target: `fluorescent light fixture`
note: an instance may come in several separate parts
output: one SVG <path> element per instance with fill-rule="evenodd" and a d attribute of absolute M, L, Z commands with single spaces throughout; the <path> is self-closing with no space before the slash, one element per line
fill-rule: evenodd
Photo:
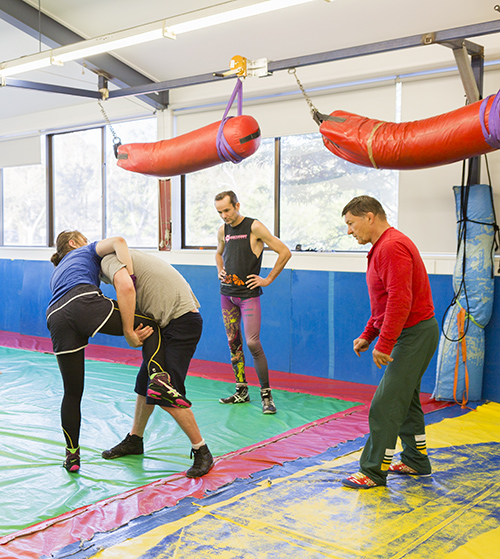
<path fill-rule="evenodd" d="M 6 62 L 0 63 L 0 79 L 26 72 L 36 70 L 53 65 L 61 65 L 65 62 L 76 60 L 104 53 L 166 37 L 174 39 L 176 35 L 242 19 L 305 3 L 311 2 L 316 0 L 269 0 L 245 7 L 193 20 L 170 25 L 167 19 L 109 34 L 50 50 L 45 51 Z"/>
<path fill-rule="evenodd" d="M 316 0 L 269 0 L 264 2 L 225 12 L 169 26 L 169 30 L 176 34 L 184 33 L 238 20 L 253 16 L 258 15 L 293 6 L 310 2 Z"/>
<path fill-rule="evenodd" d="M 173 34 L 165 28 L 166 19 L 156 22 L 118 32 L 83 41 L 70 45 L 57 48 L 26 56 L 0 64 L 0 77 L 6 77 L 30 71 L 36 70 L 53 65 L 62 65 L 66 62 L 80 59 L 130 46 L 147 42 L 164 37 L 175 38 Z"/>
<path fill-rule="evenodd" d="M 61 47 L 53 51 L 53 63 L 60 63 L 88 57 L 106 52 L 113 51 L 118 49 L 148 42 L 159 39 L 163 37 L 175 38 L 165 27 L 165 20 L 157 22 L 103 36 L 65 47 Z"/>

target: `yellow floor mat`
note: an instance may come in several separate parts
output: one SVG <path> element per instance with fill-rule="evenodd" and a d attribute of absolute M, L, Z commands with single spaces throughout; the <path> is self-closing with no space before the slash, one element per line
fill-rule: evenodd
<path fill-rule="evenodd" d="M 259 558 L 360 558 L 381 559 L 450 557 L 454 559 L 486 559 L 497 557 L 500 544 L 500 478 L 498 474 L 500 467 L 500 404 L 488 403 L 459 417 L 445 419 L 426 428 L 429 453 L 433 466 L 433 476 L 428 478 L 391 475 L 387 487 L 367 490 L 352 490 L 341 486 L 340 479 L 357 470 L 358 452 L 316 464 L 284 477 L 266 481 L 241 483 L 241 493 L 211 504 L 210 498 L 204 499 L 198 511 L 174 522 L 165 524 L 92 555 L 100 559 L 123 558 L 166 559 Z"/>

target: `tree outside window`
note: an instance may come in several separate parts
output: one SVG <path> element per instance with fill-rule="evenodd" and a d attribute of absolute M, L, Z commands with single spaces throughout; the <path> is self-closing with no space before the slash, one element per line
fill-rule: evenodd
<path fill-rule="evenodd" d="M 347 229 L 341 214 L 343 208 L 353 197 L 366 194 L 375 197 L 383 204 L 391 223 L 396 223 L 398 183 L 398 172 L 389 170 L 381 170 L 355 165 L 335 156 L 325 148 L 320 134 L 308 134 L 281 138 L 281 189 L 280 226 L 281 240 L 292 249 L 300 245 L 302 250 L 324 251 L 367 250 L 347 235 Z"/>
<path fill-rule="evenodd" d="M 112 143 L 111 134 L 107 134 L 106 149 L 106 175 L 107 179 L 106 198 L 106 226 L 107 236 L 123 236 L 131 246 L 140 247 L 158 247 L 158 179 L 140 174 L 127 171 L 117 166 Z M 113 126 L 116 133 L 123 143 L 139 143 L 156 141 L 157 135 L 156 119 L 150 118 L 121 123 Z"/>
<path fill-rule="evenodd" d="M 280 139 L 280 238 L 289 248 L 295 249 L 299 244 L 302 250 L 323 251 L 349 251 L 366 250 L 347 235 L 347 229 L 341 214 L 343 206 L 355 196 L 366 194 L 376 197 L 384 205 L 391 223 L 397 224 L 398 171 L 382 170 L 354 165 L 334 155 L 324 147 L 319 133 L 284 137 Z M 257 153 L 237 165 L 227 163 L 185 176 L 185 206 L 184 227 L 186 247 L 215 246 L 217 230 L 221 222 L 213 207 L 213 196 L 223 190 L 235 190 L 241 203 L 243 215 L 257 218 L 274 232 L 274 185 L 275 177 L 274 138 L 264 139 Z"/>
<path fill-rule="evenodd" d="M 103 134 L 103 127 L 93 129 L 54 135 L 53 140 L 54 197 L 55 215 L 55 237 L 61 231 L 67 229 L 78 229 L 91 240 L 102 239 L 104 221 L 104 236 L 123 236 L 130 246 L 145 247 L 156 247 L 158 242 L 158 179 L 123 170 L 116 165 L 111 134 Z M 156 138 L 156 119 L 150 118 L 116 124 L 112 127 L 124 143 L 154 142 Z M 102 185 L 104 175 L 106 188 Z M 105 138 L 105 149 L 103 149 L 103 138 Z"/>
<path fill-rule="evenodd" d="M 273 232 L 274 226 L 274 139 L 264 139 L 256 153 L 236 165 L 229 162 L 187 175 L 185 179 L 185 211 L 184 222 L 186 247 L 208 247 L 216 245 L 217 231 L 222 222 L 214 207 L 214 196 L 222 191 L 233 190 L 236 194 L 241 204 L 241 213 L 246 216 L 256 218 Z"/>
<path fill-rule="evenodd" d="M 90 240 L 97 240 L 102 238 L 102 177 L 101 172 L 102 164 L 101 137 L 103 131 L 99 128 L 88 130 L 54 135 L 53 140 L 54 197 L 55 231 L 55 237 L 63 230 L 79 230 Z"/>
<path fill-rule="evenodd" d="M 30 165 L 5 168 L 3 172 L 3 190 L 4 244 L 16 246 L 46 246 L 46 220 L 47 216 L 46 195 L 46 169 L 44 164 L 40 165 Z M 45 144 L 42 140 L 42 161 L 45 161 Z"/>

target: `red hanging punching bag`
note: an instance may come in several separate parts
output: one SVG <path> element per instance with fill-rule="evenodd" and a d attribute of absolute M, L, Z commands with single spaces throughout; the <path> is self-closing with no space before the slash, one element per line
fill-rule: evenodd
<path fill-rule="evenodd" d="M 188 133 L 171 139 L 150 143 L 135 143 L 118 146 L 118 166 L 130 171 L 158 177 L 168 177 L 198 171 L 222 163 L 217 147 L 217 137 L 219 128 L 222 120 Z M 230 147 L 240 160 L 248 157 L 257 151 L 260 144 L 260 131 L 258 123 L 253 117 L 246 115 L 240 115 L 226 120 L 222 131 L 227 142 Z"/>
<path fill-rule="evenodd" d="M 117 148 L 118 165 L 127 170 L 157 177 L 168 177 L 192 172 L 207 168 L 226 161 L 237 163 L 255 153 L 259 146 L 261 141 L 259 125 L 253 117 L 241 114 L 242 110 L 242 82 L 238 79 L 221 121 L 213 123 L 202 128 L 174 138 L 151 143 L 140 143 L 121 145 Z M 226 117 L 236 97 L 238 97 L 238 117 Z"/>
<path fill-rule="evenodd" d="M 494 121 L 498 119 L 498 111 L 497 102 L 491 97 L 451 112 L 423 120 L 411 122 L 395 123 L 381 121 L 342 111 L 334 111 L 330 116 L 332 120 L 323 120 L 319 128 L 325 146 L 334 154 L 350 162 L 369 167 L 392 169 L 418 169 L 442 165 L 481 155 L 496 149 L 494 142 L 490 138 Z"/>

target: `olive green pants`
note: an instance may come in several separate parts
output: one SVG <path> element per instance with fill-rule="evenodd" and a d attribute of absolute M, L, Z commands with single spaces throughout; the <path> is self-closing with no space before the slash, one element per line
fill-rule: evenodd
<path fill-rule="evenodd" d="M 431 466 L 427 454 L 425 439 L 425 427 L 424 416 L 420 402 L 420 386 L 422 377 L 436 350 L 439 338 L 439 329 L 436 319 L 432 318 L 409 328 L 403 330 L 391 354 L 393 361 L 387 365 L 384 375 L 375 393 L 370 406 L 369 419 L 370 434 L 360 459 L 360 470 L 378 484 L 385 485 L 389 466 L 395 451 L 398 435 L 401 439 L 402 445 L 401 461 L 421 473 L 431 473 Z"/>

